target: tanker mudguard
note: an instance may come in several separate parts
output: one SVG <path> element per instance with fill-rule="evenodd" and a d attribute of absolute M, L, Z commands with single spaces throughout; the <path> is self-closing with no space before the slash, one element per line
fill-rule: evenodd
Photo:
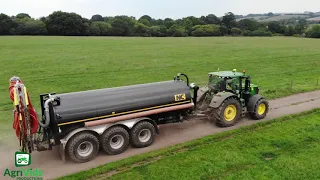
<path fill-rule="evenodd" d="M 215 95 L 213 97 L 210 103 L 210 107 L 214 108 L 218 108 L 224 100 L 232 96 L 236 97 L 238 97 L 233 94 L 234 93 L 227 92 L 220 92 Z"/>
<path fill-rule="evenodd" d="M 191 93 L 188 84 L 181 80 L 173 80 L 171 81 L 167 81 L 119 87 L 85 91 L 60 94 L 56 94 L 52 95 L 53 98 L 58 97 L 60 104 L 54 106 L 54 114 L 56 125 L 61 126 L 82 122 L 98 120 L 106 118 L 113 117 L 151 110 L 167 107 L 191 103 L 192 101 Z"/>

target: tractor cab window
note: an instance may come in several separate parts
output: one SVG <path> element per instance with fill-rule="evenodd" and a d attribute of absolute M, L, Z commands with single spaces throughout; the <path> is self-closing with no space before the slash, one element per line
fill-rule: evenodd
<path fill-rule="evenodd" d="M 221 77 L 212 75 L 210 76 L 209 77 L 209 83 L 212 84 L 217 84 L 221 79 Z"/>
<path fill-rule="evenodd" d="M 232 91 L 236 93 L 238 93 L 240 89 L 239 85 L 240 83 L 240 81 L 238 77 L 225 77 L 226 87 L 225 86 L 226 90 Z"/>
<path fill-rule="evenodd" d="M 212 75 L 214 76 L 210 76 L 209 79 L 209 88 L 215 91 L 217 91 L 226 90 L 227 86 L 227 79 L 224 77 L 218 76 Z"/>
<path fill-rule="evenodd" d="M 208 85 L 210 89 L 215 90 L 220 90 L 221 87 L 221 83 L 223 80 L 224 79 L 220 77 L 215 75 L 210 75 L 209 78 L 209 83 Z"/>

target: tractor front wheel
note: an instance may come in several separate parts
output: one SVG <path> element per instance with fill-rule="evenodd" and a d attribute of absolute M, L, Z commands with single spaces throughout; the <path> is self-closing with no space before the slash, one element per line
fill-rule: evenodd
<path fill-rule="evenodd" d="M 256 103 L 254 107 L 253 112 L 251 112 L 249 113 L 252 119 L 259 120 L 264 118 L 268 112 L 269 108 L 269 106 L 268 101 L 264 98 L 263 98 L 256 102 Z"/>
<path fill-rule="evenodd" d="M 241 112 L 241 106 L 238 100 L 234 98 L 228 98 L 217 108 L 213 110 L 212 115 L 218 125 L 222 127 L 227 127 L 232 126 L 236 124 L 240 118 Z"/>

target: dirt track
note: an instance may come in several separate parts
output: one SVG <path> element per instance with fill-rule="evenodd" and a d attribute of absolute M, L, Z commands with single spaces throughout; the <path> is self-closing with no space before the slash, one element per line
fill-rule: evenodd
<path fill-rule="evenodd" d="M 149 147 L 141 149 L 136 149 L 130 148 L 122 154 L 111 156 L 101 153 L 92 161 L 82 164 L 75 164 L 69 161 L 65 163 L 62 162 L 57 148 L 52 151 L 40 152 L 36 152 L 32 154 L 32 168 L 38 168 L 42 170 L 44 179 L 50 179 L 88 169 L 110 162 L 115 161 L 135 155 L 151 151 L 198 138 L 208 135 L 241 127 L 242 126 L 250 125 L 262 121 L 257 121 L 246 119 L 242 119 L 236 126 L 225 128 L 219 128 L 209 122 L 202 120 L 189 121 L 178 124 L 171 124 L 160 126 L 160 135 L 158 135 L 153 145 Z M 298 94 L 270 101 L 270 111 L 266 119 L 262 120 L 263 121 L 269 120 L 278 117 L 301 112 L 315 108 L 320 108 L 320 91 Z M 9 139 L 7 137 L 6 142 L 0 139 L 1 170 L 2 176 L 7 167 L 11 170 L 19 170 L 14 165 L 14 153 L 18 148 L 18 141 L 13 136 Z M 7 143 L 11 139 L 14 143 Z M 12 130 L 12 136 L 15 133 Z"/>

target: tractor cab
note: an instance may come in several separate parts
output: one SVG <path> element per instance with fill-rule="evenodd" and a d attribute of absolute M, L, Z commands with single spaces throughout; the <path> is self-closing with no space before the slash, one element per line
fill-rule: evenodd
<path fill-rule="evenodd" d="M 209 73 L 209 78 L 208 87 L 212 90 L 216 92 L 225 91 L 231 91 L 235 93 L 238 92 L 239 88 L 239 85 L 240 77 L 244 76 L 244 74 L 239 72 L 231 71 L 222 71 L 218 72 L 213 72 Z"/>
<path fill-rule="evenodd" d="M 233 71 L 224 71 L 212 72 L 208 74 L 209 76 L 208 88 L 215 93 L 222 92 L 222 91 L 229 92 L 236 94 L 241 98 L 247 99 L 249 97 L 259 93 L 259 89 L 257 85 L 251 84 L 250 80 L 250 76 L 246 75 L 245 74 L 245 70 L 242 72 L 237 72 L 234 68 Z"/>

